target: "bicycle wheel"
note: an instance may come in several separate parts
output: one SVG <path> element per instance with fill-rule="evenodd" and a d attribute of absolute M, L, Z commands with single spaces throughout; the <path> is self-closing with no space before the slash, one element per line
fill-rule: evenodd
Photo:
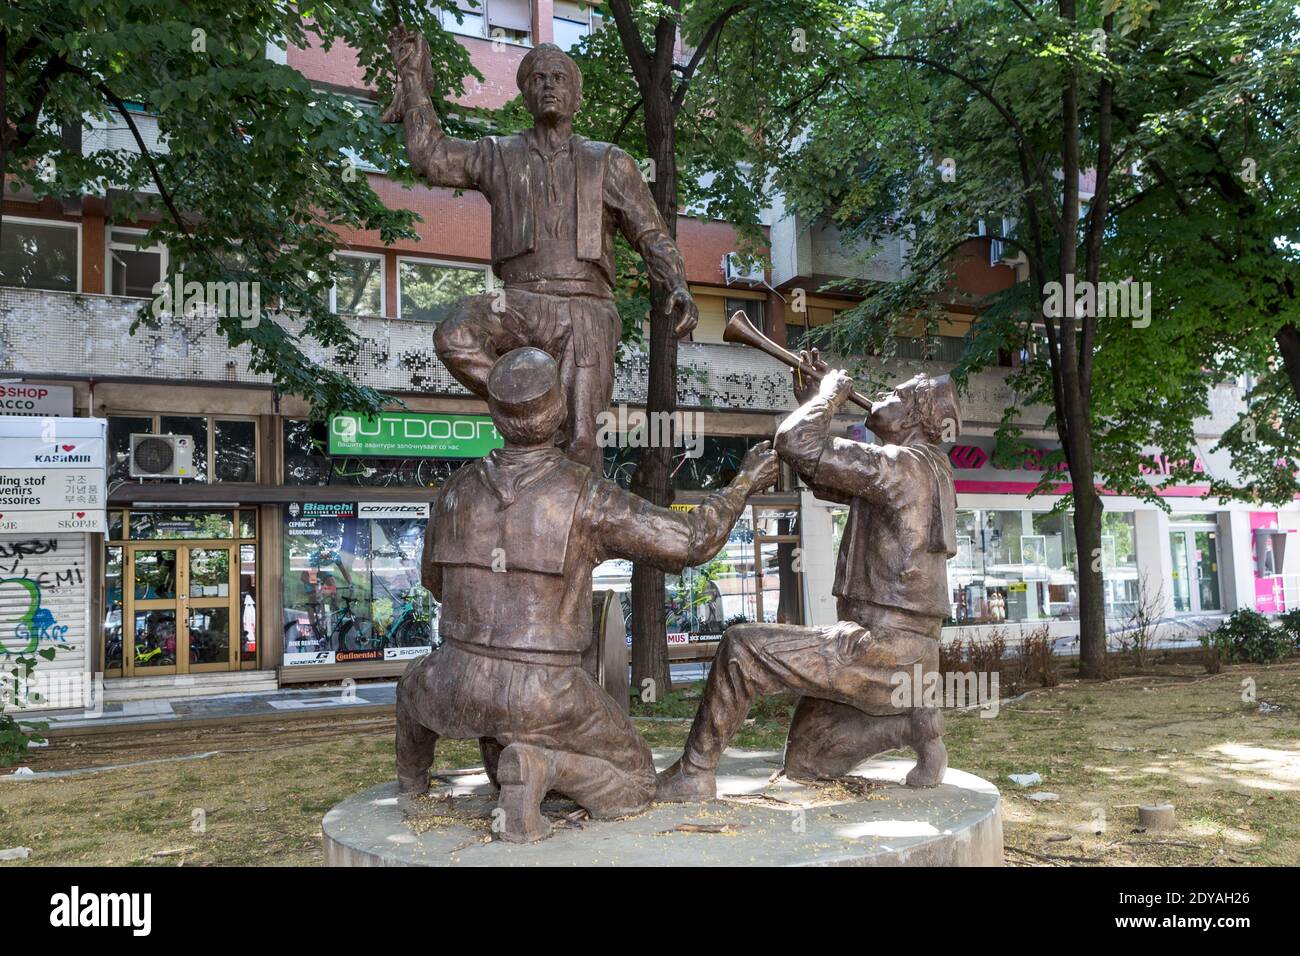
<path fill-rule="evenodd" d="M 432 629 L 429 622 L 411 618 L 404 622 L 399 628 L 395 636 L 395 645 L 401 647 L 415 647 L 432 646 Z"/>
<path fill-rule="evenodd" d="M 286 458 L 284 466 L 285 478 L 288 483 L 300 485 L 323 485 L 327 483 L 328 477 L 328 469 L 321 460 L 312 456 L 300 455 L 296 455 Z"/>

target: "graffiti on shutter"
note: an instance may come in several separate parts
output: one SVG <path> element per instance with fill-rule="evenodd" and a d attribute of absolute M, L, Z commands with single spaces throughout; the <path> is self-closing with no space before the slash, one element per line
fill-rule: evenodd
<path fill-rule="evenodd" d="M 85 534 L 31 534 L 27 535 L 0 535 L 0 661 L 20 654 L 29 655 L 46 648 L 56 648 L 54 661 L 40 663 L 37 670 L 62 670 L 85 671 L 89 598 L 89 572 Z"/>

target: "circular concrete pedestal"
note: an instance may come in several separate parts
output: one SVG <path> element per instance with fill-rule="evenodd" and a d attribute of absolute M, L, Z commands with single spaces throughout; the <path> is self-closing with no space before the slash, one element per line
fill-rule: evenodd
<path fill-rule="evenodd" d="M 516 845 L 492 839 L 491 818 L 496 793 L 482 772 L 460 772 L 436 778 L 428 795 L 413 800 L 398 795 L 395 781 L 362 792 L 333 807 L 322 823 L 326 863 L 333 866 L 480 866 L 503 865 L 576 866 L 627 865 L 700 866 L 770 865 L 959 866 L 1001 865 L 1003 851 L 999 793 L 991 783 L 951 768 L 939 788 L 909 789 L 901 784 L 913 760 L 881 757 L 858 766 L 851 777 L 809 787 L 781 777 L 770 779 L 780 766 L 779 752 L 728 750 L 717 774 L 719 801 L 700 804 L 655 804 L 637 816 L 611 821 L 590 821 L 571 801 L 547 800 L 542 809 L 555 825 L 553 837 L 533 845 Z M 678 755 L 656 751 L 656 764 L 662 769 Z"/>

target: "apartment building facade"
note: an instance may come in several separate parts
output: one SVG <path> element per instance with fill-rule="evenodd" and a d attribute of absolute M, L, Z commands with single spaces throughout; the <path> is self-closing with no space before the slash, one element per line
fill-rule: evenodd
<path fill-rule="evenodd" d="M 116 222 L 103 195 L 61 204 L 7 192 L 0 269 L 0 375 L 22 386 L 69 389 L 73 415 L 106 420 L 107 499 L 104 531 L 54 545 L 83 555 L 85 585 L 63 600 L 84 602 L 86 627 L 72 636 L 87 670 L 105 675 L 109 694 L 174 693 L 178 676 L 196 693 L 397 674 L 436 639 L 438 608 L 419 583 L 419 560 L 431 494 L 451 471 L 499 443 L 483 405 L 453 380 L 434 354 L 431 331 L 460 295 L 491 289 L 488 206 L 477 193 L 398 185 L 378 172 L 369 181 L 387 205 L 418 212 L 417 239 L 384 245 L 373 234 L 343 234 L 339 260 L 346 266 L 332 302 L 359 337 L 355 351 L 307 346 L 313 360 L 400 400 L 376 421 L 344 415 L 317 422 L 302 399 L 280 393 L 204 321 L 169 315 L 158 327 L 128 332 L 141 302 L 168 273 L 167 249 L 140 247 L 144 223 Z M 826 288 L 836 278 L 889 279 L 902 268 L 902 241 L 881 251 L 867 276 L 833 228 L 788 214 L 777 204 L 767 225 L 772 269 L 758 273 L 737 264 L 738 236 L 728 223 L 680 215 L 676 233 L 702 319 L 690 342 L 680 344 L 680 446 L 673 451 L 677 507 L 686 508 L 729 479 L 749 445 L 768 436 L 794 404 L 787 369 L 765 355 L 721 340 L 726 316 L 740 308 L 776 342 L 791 345 L 854 301 Z M 991 435 L 1014 396 L 1006 383 L 1009 366 L 978 375 L 965 398 L 965 431 L 948 449 L 959 480 L 959 553 L 950 566 L 953 629 L 1043 623 L 1067 635 L 1077 614 L 1077 556 L 1067 515 L 1051 514 L 1052 497 L 1027 497 L 1037 477 L 1033 455 L 1013 473 L 991 467 Z M 1285 549 L 1300 512 L 1211 505 L 1189 489 L 1162 488 L 1171 514 L 1133 500 L 1108 498 L 1105 565 L 1109 608 L 1118 621 L 1132 609 L 1142 580 L 1161 590 L 1164 613 L 1190 620 L 1249 606 L 1280 611 L 1299 548 Z M 735 620 L 833 621 L 831 578 L 844 509 L 819 501 L 789 473 L 775 491 L 755 498 L 719 559 L 671 581 L 668 611 L 671 644 L 709 644 Z M 599 10 L 559 0 L 486 0 L 452 25 L 485 80 L 470 93 L 473 105 L 498 106 L 512 98 L 517 64 L 533 42 L 573 43 L 600 25 Z M 976 237 L 959 260 L 959 287 L 935 354 L 906 343 L 887 371 L 900 381 L 922 368 L 936 375 L 952 365 L 981 295 L 1014 282 L 1016 268 Z M 624 440 L 606 452 L 606 476 L 626 483 L 635 463 L 638 410 L 644 406 L 648 357 L 633 351 L 619 357 L 612 413 Z M 268 51 L 322 86 L 366 96 L 359 71 L 346 48 Z M 142 435 L 188 437 L 193 471 L 179 480 L 133 477 L 134 446 Z M 1208 451 L 1241 404 L 1241 390 L 1226 386 L 1215 391 L 1215 414 L 1202 427 L 1206 472 L 1227 468 Z M 52 541 L 45 531 L 0 532 L 0 555 L 24 557 Z M 9 580 L 30 572 L 31 561 L 14 560 L 0 588 L 1 641 L 21 609 L 3 600 Z M 597 569 L 595 586 L 626 596 L 630 567 L 611 561 Z M 1042 455 L 1053 446 L 1041 409 L 1025 409 L 1022 417 Z M 842 434 L 866 439 L 860 420 L 844 418 Z M 111 142 L 121 128 L 92 131 Z M 797 289 L 806 309 L 787 308 Z"/>

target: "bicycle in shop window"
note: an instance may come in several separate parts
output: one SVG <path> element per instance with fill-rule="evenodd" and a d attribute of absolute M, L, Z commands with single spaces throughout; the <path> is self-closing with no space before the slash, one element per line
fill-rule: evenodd
<path fill-rule="evenodd" d="M 368 626 L 357 634 L 355 646 L 349 646 L 346 650 L 368 650 L 388 648 L 438 647 L 441 643 L 434 624 L 434 615 L 431 610 L 432 598 L 422 588 L 413 587 L 401 592 L 398 598 L 382 581 L 375 581 L 377 585 L 388 595 L 396 612 L 386 626 L 377 629 L 374 621 L 367 622 Z"/>

